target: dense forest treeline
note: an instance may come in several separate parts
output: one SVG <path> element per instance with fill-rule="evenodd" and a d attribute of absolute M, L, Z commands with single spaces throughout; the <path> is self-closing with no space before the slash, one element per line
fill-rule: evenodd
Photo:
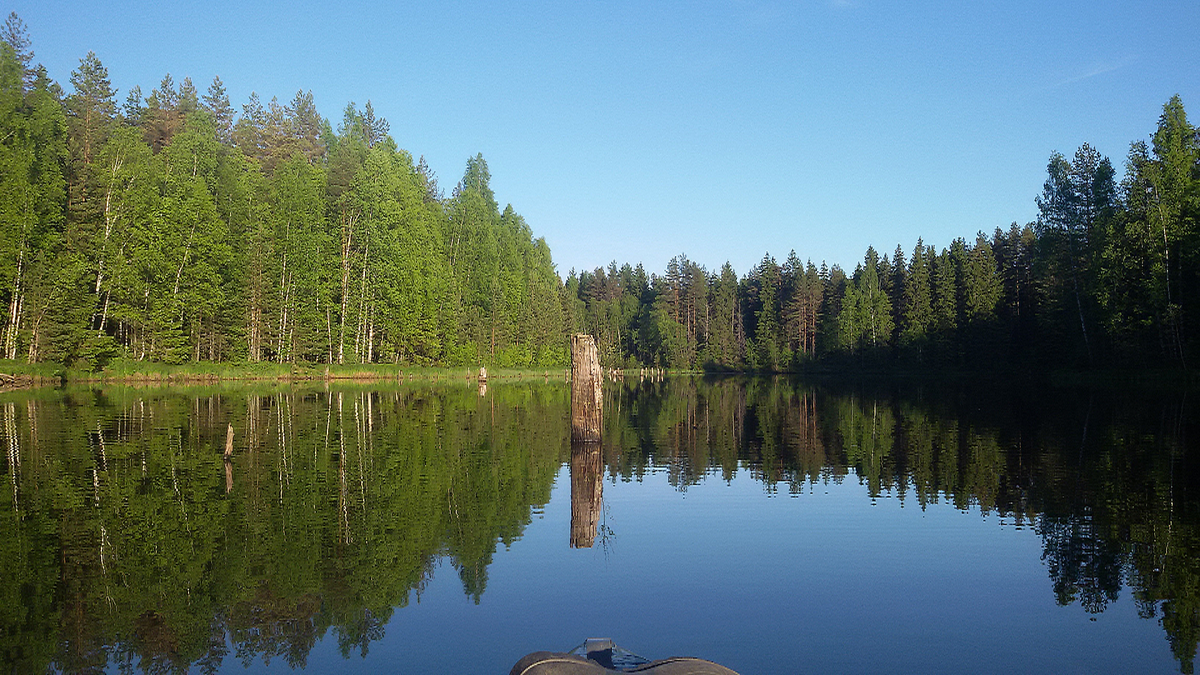
<path fill-rule="evenodd" d="M 883 256 L 872 247 L 852 272 L 790 255 L 781 263 L 768 254 L 742 278 L 727 264 L 714 272 L 680 254 L 661 275 L 627 264 L 558 276 L 548 247 L 511 206 L 500 209 L 483 156 L 474 156 L 448 197 L 425 162 L 400 148 L 371 105 L 348 104 L 338 125 L 318 115 L 311 92 L 300 92 L 287 104 L 252 97 L 236 112 L 218 76 L 202 95 L 188 77 L 177 84 L 169 74 L 146 95 L 136 86 L 119 102 L 103 63 L 90 52 L 71 75 L 69 94 L 37 65 L 22 21 L 12 13 L 0 33 L 0 167 L 0 358 L 98 368 L 115 359 L 163 362 L 392 363 L 513 366 L 566 365 L 568 334 L 585 331 L 598 337 L 604 365 L 778 371 L 823 367 L 977 368 L 982 367 L 1188 367 L 1197 350 L 1200 286 L 1200 143 L 1178 96 L 1168 100 L 1149 142 L 1133 142 L 1120 179 L 1108 159 L 1085 144 L 1071 157 L 1052 154 L 1036 222 L 957 239 L 941 250 L 921 240 Z"/>
<path fill-rule="evenodd" d="M 1200 283 L 1200 133 L 1189 121 L 1177 95 L 1166 103 L 1150 143 L 1133 142 L 1120 181 L 1110 161 L 1085 143 L 1071 158 L 1052 153 L 1036 222 L 955 240 L 940 250 L 919 238 L 910 252 L 898 244 L 890 257 L 870 248 L 852 273 L 790 254 L 781 264 L 768 254 L 740 280 L 728 263 L 715 274 L 681 254 L 670 261 L 664 276 L 647 275 L 641 266 L 611 266 L 567 277 L 570 321 L 596 335 L 609 364 L 649 363 L 679 367 L 792 371 L 815 365 L 839 367 L 1038 368 L 1049 365 L 1074 369 L 1166 367 L 1187 369 L 1198 346 Z"/>
<path fill-rule="evenodd" d="M 90 52 L 72 74 L 70 95 L 34 66 L 22 22 L 10 14 L 0 47 L 0 224 L 0 287 L 6 312 L 0 339 L 0 358 L 100 366 L 116 357 L 164 362 L 207 361 L 544 365 L 566 363 L 559 280 L 546 245 L 511 207 L 499 209 L 483 157 L 473 157 L 449 198 L 425 163 L 400 150 L 372 106 L 347 105 L 337 130 L 317 113 L 311 93 L 298 93 L 290 103 L 261 102 L 255 94 L 236 117 L 219 77 L 202 96 L 188 78 L 177 85 L 169 75 L 146 96 L 135 87 L 119 107 L 104 65 Z"/>

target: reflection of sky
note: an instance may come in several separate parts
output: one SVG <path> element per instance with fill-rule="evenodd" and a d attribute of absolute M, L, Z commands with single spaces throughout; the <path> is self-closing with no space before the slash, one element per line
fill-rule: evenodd
<path fill-rule="evenodd" d="M 853 475 L 840 484 L 813 484 L 793 498 L 783 489 L 773 496 L 744 469 L 729 483 L 714 476 L 681 492 L 669 485 L 667 472 L 652 473 L 639 483 L 605 479 L 602 525 L 612 533 L 592 549 L 569 549 L 570 481 L 565 465 L 558 476 L 551 501 L 510 548 L 497 550 L 479 606 L 464 594 L 455 569 L 443 562 L 418 600 L 395 612 L 382 641 L 371 644 L 369 659 L 342 660 L 330 635 L 310 655 L 308 669 L 412 672 L 505 673 L 520 656 L 539 649 L 567 650 L 589 637 L 604 636 L 644 656 L 695 655 L 718 661 L 746 675 L 801 672 L 946 673 L 1170 673 L 1178 670 L 1158 621 L 1139 619 L 1127 589 L 1104 613 L 1091 618 L 1077 605 L 1057 607 L 1042 556 L 1041 540 L 1032 529 L 1001 525 L 999 516 L 960 511 L 943 502 L 922 510 L 915 500 L 883 496 L 873 502 Z"/>

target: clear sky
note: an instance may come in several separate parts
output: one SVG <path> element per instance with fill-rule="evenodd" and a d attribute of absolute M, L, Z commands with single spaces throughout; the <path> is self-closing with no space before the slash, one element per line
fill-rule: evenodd
<path fill-rule="evenodd" d="M 218 74 L 238 111 L 252 91 L 287 104 L 298 90 L 312 91 L 320 113 L 337 123 L 347 102 L 371 102 L 401 147 L 428 160 L 448 195 L 475 152 L 487 159 L 498 202 L 511 204 L 549 244 L 560 273 L 627 261 L 658 273 L 679 252 L 714 271 L 727 261 L 742 276 L 768 252 L 781 262 L 789 253 L 853 269 L 869 244 L 888 254 L 900 243 L 909 254 L 919 236 L 941 249 L 953 239 L 1033 220 L 1048 158 L 1055 149 L 1069 156 L 1085 141 L 1110 158 L 1121 174 L 1130 141 L 1149 138 L 1166 99 L 1179 93 L 1194 122 L 1200 121 L 1200 3 L 1195 0 L 1084 1 L 848 0 L 661 2 L 307 2 L 22 1 L 9 5 L 27 24 L 36 60 L 69 92 L 69 74 L 90 49 L 106 64 L 120 101 L 134 84 L 147 93 L 169 72 L 177 83 L 188 75 L 202 94 Z"/>

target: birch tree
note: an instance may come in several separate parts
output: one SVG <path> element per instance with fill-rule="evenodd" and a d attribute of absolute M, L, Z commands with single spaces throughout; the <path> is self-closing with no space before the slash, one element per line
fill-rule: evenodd
<path fill-rule="evenodd" d="M 4 132 L 0 140 L 0 293 L 6 307 L 0 338 L 0 355 L 9 359 L 17 358 L 20 346 L 25 346 L 27 360 L 36 361 L 43 357 L 44 333 L 48 320 L 53 321 L 52 310 L 70 294 L 69 276 L 52 274 L 65 220 L 66 188 L 64 173 L 67 157 L 67 137 L 66 120 L 54 86 L 45 75 L 44 69 L 38 69 L 30 87 L 25 89 L 26 68 L 14 48 L 11 15 L 8 30 L 0 44 L 0 127 Z"/>

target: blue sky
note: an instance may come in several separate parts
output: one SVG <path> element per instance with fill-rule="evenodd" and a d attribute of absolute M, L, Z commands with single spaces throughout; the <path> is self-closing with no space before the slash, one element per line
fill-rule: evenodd
<path fill-rule="evenodd" d="M 1032 220 L 1051 151 L 1070 155 L 1085 141 L 1112 159 L 1120 174 L 1130 141 L 1148 138 L 1168 97 L 1180 93 L 1194 123 L 1200 120 L 1200 1 L 1050 2 L 825 0 L 800 1 L 618 2 L 270 3 L 69 2 L 40 0 L 9 5 L 27 23 L 36 59 L 69 91 L 69 74 L 90 49 L 106 64 L 120 101 L 134 84 L 147 93 L 169 72 L 177 83 L 189 75 L 201 92 L 219 74 L 238 110 L 252 92 L 287 103 L 298 90 L 311 90 L 321 113 L 337 122 L 347 101 L 371 102 L 401 147 L 427 159 L 448 194 L 462 174 L 469 156 L 484 154 L 499 203 L 510 203 L 549 244 L 560 272 L 628 261 L 658 272 L 679 252 L 714 271 L 727 261 L 742 276 L 768 252 L 781 262 L 793 248 L 801 258 L 853 268 L 869 244 L 888 254 L 900 243 L 909 254 L 919 236 L 941 249 L 954 238 Z"/>

